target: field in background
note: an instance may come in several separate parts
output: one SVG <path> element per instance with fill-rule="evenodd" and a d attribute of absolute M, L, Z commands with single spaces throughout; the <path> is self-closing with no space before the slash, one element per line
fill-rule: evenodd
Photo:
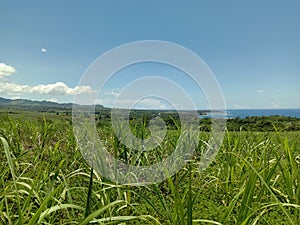
<path fill-rule="evenodd" d="M 250 118 L 228 121 L 228 128 L 221 148 L 214 162 L 203 173 L 198 171 L 200 157 L 208 142 L 210 120 L 201 120 L 199 125 L 202 130 L 199 140 L 199 145 L 192 160 L 174 176 L 159 184 L 136 187 L 114 184 L 98 175 L 87 166 L 80 153 L 73 135 L 71 119 L 68 113 L 61 112 L 46 114 L 36 113 L 0 114 L 0 174 L 1 178 L 0 193 L 0 224 L 163 224 L 178 225 L 191 224 L 300 224 L 300 142 L 299 119 L 280 117 Z M 167 139 L 153 152 L 146 153 L 136 158 L 133 151 L 120 143 L 110 128 L 109 117 L 98 115 L 97 122 L 98 131 L 110 152 L 121 160 L 134 164 L 147 165 L 155 156 L 164 157 L 170 154 L 176 144 L 180 131 L 176 116 L 172 119 L 166 117 L 168 128 Z M 132 131 L 139 137 L 148 137 L 147 117 L 136 114 L 131 121 Z"/>

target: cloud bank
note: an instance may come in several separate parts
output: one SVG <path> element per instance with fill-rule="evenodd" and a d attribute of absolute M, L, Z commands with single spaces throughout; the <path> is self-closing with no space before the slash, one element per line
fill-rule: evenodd
<path fill-rule="evenodd" d="M 42 84 L 34 86 L 15 84 L 17 83 L 3 82 L 0 85 L 0 93 L 3 93 L 11 95 L 30 94 L 28 93 L 37 94 L 58 95 L 69 95 L 84 94 L 88 94 L 96 92 L 89 86 L 75 86 L 74 88 L 68 87 L 65 83 L 61 82 L 57 82 L 52 84 L 42 85 Z"/>
<path fill-rule="evenodd" d="M 18 96 L 26 94 L 30 94 L 51 95 L 62 95 L 60 96 L 66 95 L 89 94 L 96 92 L 89 86 L 75 86 L 74 88 L 68 87 L 65 83 L 61 82 L 57 82 L 52 84 L 41 84 L 33 86 L 20 84 L 15 83 L 4 80 L 0 80 L 0 94 L 4 94 L 12 96 Z M 8 76 L 16 72 L 16 69 L 13 67 L 4 63 L 0 63 L 0 79 L 5 78 L 3 77 Z"/>
<path fill-rule="evenodd" d="M 15 68 L 9 65 L 7 65 L 4 63 L 0 63 L 0 78 L 5 77 L 3 76 L 8 76 L 12 74 L 16 71 Z"/>

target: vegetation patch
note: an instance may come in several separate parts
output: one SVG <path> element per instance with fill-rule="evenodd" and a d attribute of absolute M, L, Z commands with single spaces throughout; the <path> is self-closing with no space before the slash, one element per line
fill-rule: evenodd
<path fill-rule="evenodd" d="M 29 113 L 9 115 L 5 112 L 0 115 L 0 224 L 171 224 L 296 224 L 300 224 L 300 154 L 299 119 L 275 116 L 271 117 L 256 117 L 229 119 L 227 123 L 227 129 L 223 143 L 216 158 L 204 172 L 198 170 L 203 150 L 208 147 L 209 130 L 201 132 L 198 146 L 191 160 L 178 173 L 161 183 L 134 187 L 115 184 L 107 180 L 87 166 L 80 153 L 73 134 L 70 115 L 58 115 L 54 112 L 50 114 Z M 147 165 L 170 154 L 177 142 L 180 130 L 176 116 L 164 115 L 168 130 L 167 134 L 161 145 L 154 150 L 137 157 L 131 149 L 119 143 L 110 125 L 110 118 L 100 113 L 97 117 L 97 128 L 100 136 L 105 141 L 107 149 L 117 157 L 126 162 Z M 139 137 L 149 135 L 147 128 L 148 122 L 155 114 L 133 114 L 130 122 L 132 131 Z M 199 127 L 209 127 L 209 119 L 201 119 Z"/>

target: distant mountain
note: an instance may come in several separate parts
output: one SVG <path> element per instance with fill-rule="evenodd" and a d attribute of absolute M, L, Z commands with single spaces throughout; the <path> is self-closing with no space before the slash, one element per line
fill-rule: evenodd
<path fill-rule="evenodd" d="M 66 111 L 72 110 L 73 104 L 74 103 L 59 103 L 48 101 L 34 101 L 26 99 L 8 99 L 0 97 L 0 110 L 16 110 L 37 111 L 43 111 L 41 112 L 55 111 L 68 110 Z M 105 108 L 101 105 L 97 105 L 96 108 Z"/>

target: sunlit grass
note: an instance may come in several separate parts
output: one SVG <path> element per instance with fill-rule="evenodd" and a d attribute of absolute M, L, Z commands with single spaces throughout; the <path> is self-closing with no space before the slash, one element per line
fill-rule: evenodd
<path fill-rule="evenodd" d="M 0 121 L 0 174 L 1 178 L 0 189 L 0 224 L 173 224 L 296 224 L 300 224 L 300 147 L 299 132 L 227 132 L 222 146 L 214 162 L 204 172 L 198 172 L 199 163 L 208 135 L 205 131 L 201 135 L 199 145 L 192 159 L 177 173 L 162 183 L 135 187 L 111 183 L 89 168 L 85 163 L 78 149 L 73 134 L 70 120 L 50 119 L 13 119 L 4 116 Z M 109 127 L 99 127 L 99 132 L 105 140 L 106 145 L 110 152 L 120 159 L 131 164 L 148 165 L 169 155 L 176 144 L 179 134 L 178 128 L 168 131 L 167 137 L 155 150 L 136 157 L 134 151 L 119 143 L 116 137 Z M 137 136 L 149 135 L 145 126 L 132 126 Z"/>

